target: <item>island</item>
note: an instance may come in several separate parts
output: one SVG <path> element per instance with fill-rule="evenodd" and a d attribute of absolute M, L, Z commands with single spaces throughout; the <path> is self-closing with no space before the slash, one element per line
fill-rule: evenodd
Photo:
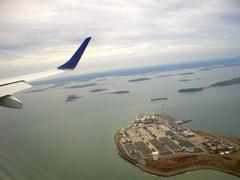
<path fill-rule="evenodd" d="M 47 87 L 39 89 L 31 90 L 24 92 L 27 93 L 34 93 L 41 92 L 52 89 L 60 87 L 64 85 L 65 84 L 54 84 L 54 85 Z"/>
<path fill-rule="evenodd" d="M 193 88 L 179 89 L 178 92 L 181 93 L 199 92 L 212 87 L 216 87 L 227 86 L 236 84 L 240 84 L 240 77 L 236 77 L 238 78 L 233 78 L 228 80 L 217 82 L 208 86 L 204 87 L 197 88 Z"/>
<path fill-rule="evenodd" d="M 167 100 L 169 98 L 165 97 L 162 97 L 164 98 L 152 98 L 151 101 L 158 101 Z"/>
<path fill-rule="evenodd" d="M 150 80 L 150 78 L 140 78 L 136 79 L 128 80 L 128 82 L 134 82 L 143 81 Z"/>
<path fill-rule="evenodd" d="M 114 136 L 116 148 L 120 156 L 138 167 L 142 170 L 148 173 L 161 176 L 172 176 L 200 169 L 209 169 L 216 170 L 231 174 L 236 176 L 240 176 L 240 138 L 227 137 L 219 136 L 214 134 L 191 128 L 184 127 L 182 122 L 189 122 L 189 120 L 183 121 L 177 121 L 174 117 L 161 113 L 152 114 L 146 113 L 142 113 L 126 128 L 118 129 Z"/>
<path fill-rule="evenodd" d="M 101 79 L 97 79 L 94 81 L 106 81 L 108 79 L 104 78 L 99 78 Z"/>
<path fill-rule="evenodd" d="M 183 82 L 192 81 L 194 79 L 181 79 L 178 81 Z"/>
<path fill-rule="evenodd" d="M 195 73 L 193 72 L 187 72 L 178 74 L 179 75 L 191 75 Z"/>
<path fill-rule="evenodd" d="M 98 89 L 94 89 L 89 91 L 89 92 L 93 93 L 105 91 L 108 89 L 100 88 Z"/>
<path fill-rule="evenodd" d="M 70 95 L 66 98 L 65 102 L 70 102 L 76 100 L 80 98 L 80 96 L 74 95 Z"/>
<path fill-rule="evenodd" d="M 225 86 L 237 84 L 240 84 L 240 77 L 236 77 L 238 78 L 235 78 L 228 80 L 220 82 L 215 83 L 210 86 L 212 87 Z"/>
<path fill-rule="evenodd" d="M 48 90 L 48 88 L 43 88 L 41 89 L 30 90 L 25 92 L 23 93 L 33 93 L 42 92 Z"/>
<path fill-rule="evenodd" d="M 126 90 L 122 90 L 120 91 L 116 91 L 109 93 L 112 94 L 127 94 L 131 92 Z"/>
<path fill-rule="evenodd" d="M 171 74 L 165 74 L 163 75 L 157 76 L 161 78 L 162 77 L 168 77 L 173 75 Z"/>
<path fill-rule="evenodd" d="M 203 90 L 203 88 L 188 88 L 184 89 L 179 89 L 178 92 L 181 93 L 194 92 L 199 92 Z"/>
<path fill-rule="evenodd" d="M 78 85 L 66 86 L 65 88 L 69 89 L 80 88 L 88 87 L 92 86 L 96 86 L 98 84 L 96 83 L 90 83 L 88 84 Z"/>
<path fill-rule="evenodd" d="M 221 65 L 212 66 L 208 66 L 204 68 L 198 69 L 201 71 L 205 71 L 215 69 L 226 68 L 231 67 L 235 67 L 240 65 L 240 63 L 238 62 L 231 62 L 233 63 L 228 63 Z"/>

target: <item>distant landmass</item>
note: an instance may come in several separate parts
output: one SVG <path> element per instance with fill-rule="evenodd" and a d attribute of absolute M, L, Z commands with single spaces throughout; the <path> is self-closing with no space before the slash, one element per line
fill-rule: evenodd
<path fill-rule="evenodd" d="M 178 74 L 176 75 L 191 75 L 195 73 L 193 72 L 187 72 Z"/>
<path fill-rule="evenodd" d="M 93 93 L 105 91 L 108 89 L 100 88 L 98 89 L 94 89 L 89 91 L 89 92 Z"/>
<path fill-rule="evenodd" d="M 181 79 L 178 81 L 183 82 L 192 81 L 194 79 Z"/>
<path fill-rule="evenodd" d="M 240 77 L 236 77 L 238 78 L 235 78 L 228 80 L 220 82 L 215 83 L 211 85 L 212 87 L 225 86 L 236 84 L 239 84 L 240 82 Z"/>
<path fill-rule="evenodd" d="M 162 77 L 168 77 L 173 75 L 171 74 L 167 74 L 163 75 L 157 76 L 161 78 Z"/>
<path fill-rule="evenodd" d="M 236 77 L 238 78 L 235 78 L 228 80 L 218 82 L 210 85 L 211 86 L 196 88 L 191 88 L 181 89 L 177 91 L 180 93 L 184 93 L 195 92 L 199 92 L 205 89 L 213 87 L 230 86 L 228 85 L 240 84 L 240 77 Z"/>
<path fill-rule="evenodd" d="M 94 81 L 106 81 L 106 78 L 102 78 L 101 79 L 97 79 Z"/>
<path fill-rule="evenodd" d="M 128 80 L 128 82 L 134 82 L 143 81 L 150 80 L 150 78 L 140 78 L 136 79 Z"/>
<path fill-rule="evenodd" d="M 96 83 L 88 83 L 90 84 L 78 85 L 67 86 L 64 88 L 71 88 L 69 89 L 78 88 L 82 88 L 91 86 L 95 86 L 98 84 Z"/>
<path fill-rule="evenodd" d="M 48 88 L 43 88 L 41 89 L 30 90 L 25 92 L 23 93 L 33 93 L 42 92 L 48 90 Z"/>
<path fill-rule="evenodd" d="M 138 75 L 153 72 L 159 73 L 160 72 L 164 72 L 178 70 L 196 68 L 204 68 L 222 65 L 229 64 L 240 64 L 240 57 L 228 57 L 230 58 L 214 59 L 200 61 L 196 61 L 194 60 L 191 62 L 187 62 L 172 64 L 156 65 L 145 67 L 138 67 L 129 69 L 122 69 L 110 71 L 100 72 L 85 74 L 84 74 L 62 77 L 53 78 L 48 80 L 45 80 L 37 81 L 30 84 L 37 85 L 62 83 L 77 82 L 84 82 L 95 79 L 99 78 L 103 78 L 115 76 L 119 76 Z M 164 77 L 164 75 L 161 76 Z"/>
<path fill-rule="evenodd" d="M 199 92 L 203 90 L 203 88 L 185 88 L 187 89 L 182 89 L 178 90 L 179 93 L 183 93 L 192 92 Z"/>
<path fill-rule="evenodd" d="M 32 90 L 27 91 L 24 93 L 35 93 L 44 91 L 59 87 L 61 87 L 65 84 L 54 84 L 54 85 L 44 88 Z"/>
<path fill-rule="evenodd" d="M 165 97 L 161 97 L 163 98 L 152 98 L 151 101 L 156 101 L 167 100 L 169 98 Z"/>
<path fill-rule="evenodd" d="M 207 67 L 203 68 L 198 69 L 201 71 L 205 71 L 215 69 L 224 68 L 236 66 L 239 66 L 240 64 L 239 62 L 235 62 L 231 63 L 227 63 L 222 65 L 212 66 Z"/>
<path fill-rule="evenodd" d="M 66 98 L 65 102 L 70 102 L 76 100 L 80 98 L 80 96 L 74 95 L 70 95 Z"/>
<path fill-rule="evenodd" d="M 127 90 L 122 90 L 120 91 L 116 91 L 109 93 L 112 94 L 127 94 L 131 92 Z"/>
<path fill-rule="evenodd" d="M 203 78 L 196 77 L 198 78 L 188 79 L 181 79 L 178 81 L 182 82 L 186 82 L 195 80 L 199 80 Z"/>

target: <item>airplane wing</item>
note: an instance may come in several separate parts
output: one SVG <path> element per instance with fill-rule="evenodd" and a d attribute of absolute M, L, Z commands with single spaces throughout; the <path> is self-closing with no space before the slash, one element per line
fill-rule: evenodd
<path fill-rule="evenodd" d="M 39 79 L 59 74 L 69 70 L 74 70 L 82 56 L 88 44 L 91 39 L 91 37 L 89 37 L 85 39 L 81 45 L 74 54 L 68 61 L 56 68 L 56 69 L 38 73 L 30 74 L 13 78 L 3 79 L 0 80 L 0 106 L 2 106 L 10 108 L 21 109 L 23 105 L 23 103 L 18 99 L 14 96 L 14 93 L 33 87 L 28 83 L 30 82 Z"/>

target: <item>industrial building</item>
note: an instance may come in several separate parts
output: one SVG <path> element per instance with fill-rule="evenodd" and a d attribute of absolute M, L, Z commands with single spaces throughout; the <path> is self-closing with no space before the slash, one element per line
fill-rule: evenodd
<path fill-rule="evenodd" d="M 235 146 L 219 141 L 214 141 L 210 139 L 207 140 L 193 132 L 189 129 L 183 127 L 175 122 L 175 118 L 164 114 L 145 114 L 143 113 L 137 116 L 135 121 L 131 125 L 125 129 L 119 130 L 119 134 L 121 138 L 120 142 L 127 153 L 133 158 L 138 159 L 142 158 L 146 159 L 157 160 L 162 157 L 172 155 L 180 152 L 193 153 L 204 153 L 208 152 L 215 153 L 228 153 L 238 150 Z"/>

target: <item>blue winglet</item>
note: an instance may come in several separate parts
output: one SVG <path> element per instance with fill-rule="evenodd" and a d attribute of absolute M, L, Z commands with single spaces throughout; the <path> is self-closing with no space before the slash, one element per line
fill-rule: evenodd
<path fill-rule="evenodd" d="M 81 45 L 70 59 L 65 63 L 58 67 L 58 69 L 64 70 L 68 70 L 68 69 L 70 70 L 75 68 L 81 58 L 81 57 L 83 54 L 88 44 L 91 39 L 91 37 L 87 37 L 83 42 Z"/>

